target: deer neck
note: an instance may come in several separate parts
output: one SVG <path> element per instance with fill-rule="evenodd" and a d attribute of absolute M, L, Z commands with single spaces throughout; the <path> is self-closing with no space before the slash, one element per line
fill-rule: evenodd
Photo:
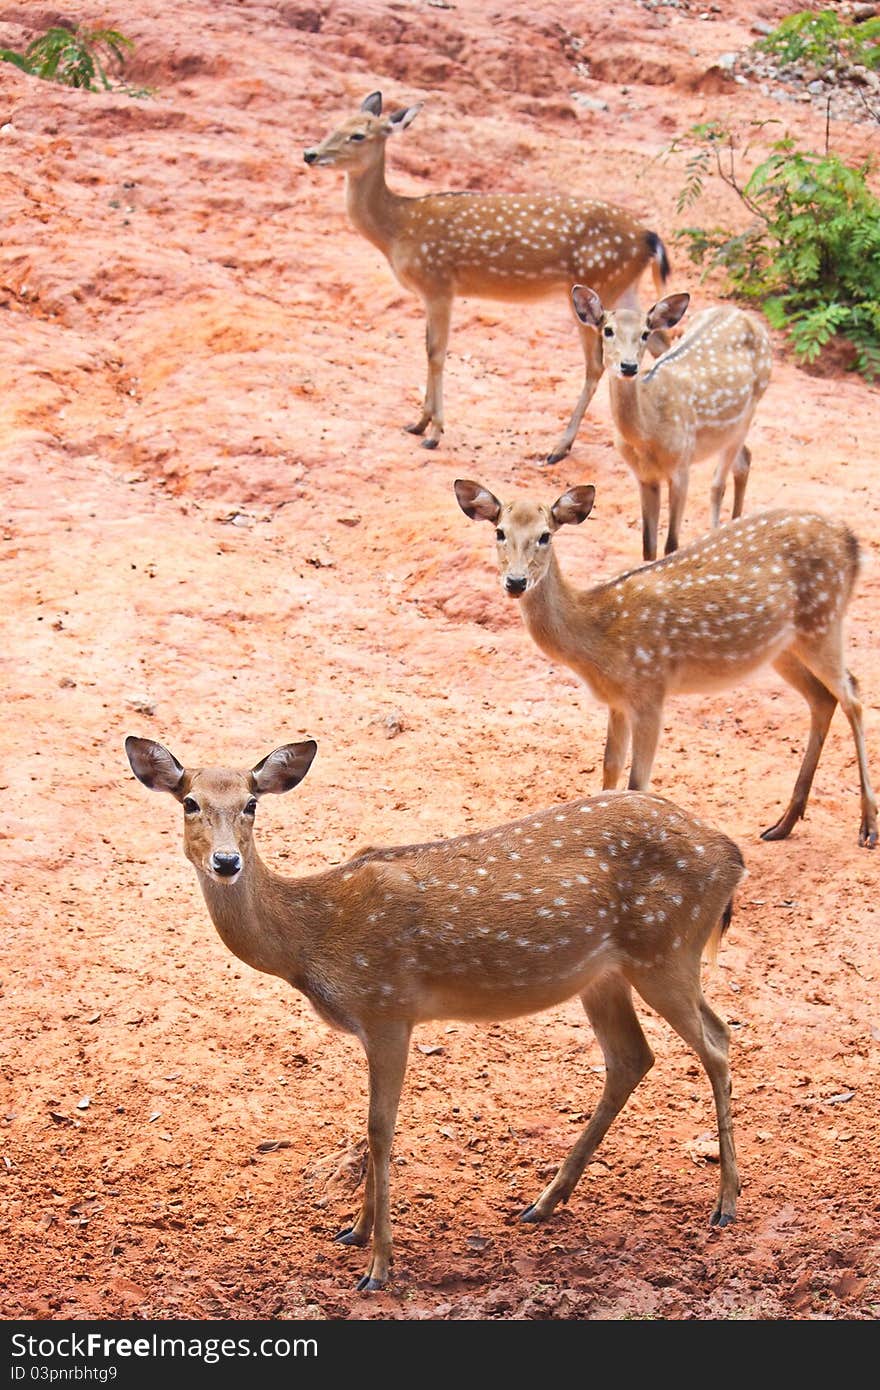
<path fill-rule="evenodd" d="M 321 908 L 308 879 L 296 881 L 283 878 L 269 870 L 254 849 L 235 884 L 225 884 L 196 869 L 209 913 L 219 935 L 230 951 L 254 969 L 281 977 L 305 989 L 311 950 L 321 936 Z"/>
<path fill-rule="evenodd" d="M 399 226 L 402 207 L 408 200 L 393 193 L 387 186 L 385 175 L 385 149 L 382 145 L 375 161 L 365 170 L 347 173 L 346 201 L 348 213 L 353 223 L 363 235 L 387 256 Z"/>
<path fill-rule="evenodd" d="M 610 396 L 613 418 L 618 432 L 629 445 L 638 447 L 651 440 L 656 435 L 658 414 L 653 388 L 653 382 L 639 376 L 630 379 L 613 375 L 610 379 Z"/>
<path fill-rule="evenodd" d="M 593 653 L 601 634 L 601 614 L 591 602 L 591 590 L 581 591 L 568 584 L 560 569 L 555 554 L 551 551 L 548 567 L 542 579 L 524 594 L 520 601 L 523 619 L 531 637 L 546 654 L 571 666 L 589 680 L 593 663 Z"/>

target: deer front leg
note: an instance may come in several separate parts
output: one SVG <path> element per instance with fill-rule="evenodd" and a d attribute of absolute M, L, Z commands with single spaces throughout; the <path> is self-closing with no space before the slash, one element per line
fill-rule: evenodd
<path fill-rule="evenodd" d="M 678 549 L 680 528 L 683 517 L 687 496 L 689 477 L 689 468 L 685 465 L 670 477 L 668 486 L 669 498 L 669 514 L 667 536 L 665 547 L 665 554 L 669 554 Z"/>
<path fill-rule="evenodd" d="M 374 1210 L 374 1178 L 372 1157 L 368 1155 L 365 1179 L 365 1190 L 360 1212 L 354 1225 L 341 1231 L 335 1238 L 336 1243 L 355 1246 L 364 1246 L 369 1239 L 373 1228 Z"/>
<path fill-rule="evenodd" d="M 428 432 L 422 442 L 422 447 L 435 449 L 444 430 L 443 391 L 443 376 L 451 319 L 452 297 L 425 299 L 427 321 L 426 327 L 427 381 L 422 414 L 417 422 L 405 427 L 410 433 L 421 434 Z"/>
<path fill-rule="evenodd" d="M 390 1216 L 389 1171 L 391 1149 L 400 1095 L 407 1063 L 410 1029 L 406 1023 L 395 1022 L 370 1030 L 365 1043 L 369 1068 L 369 1103 L 368 1136 L 372 1177 L 373 1234 L 371 1263 L 357 1286 L 358 1290 L 368 1292 L 380 1289 L 387 1283 L 392 1255 L 392 1242 Z"/>
<path fill-rule="evenodd" d="M 660 488 L 658 482 L 648 483 L 639 481 L 641 501 L 643 544 L 643 560 L 648 561 L 656 560 L 660 505 Z"/>
<path fill-rule="evenodd" d="M 598 331 L 594 327 L 578 323 L 585 363 L 585 378 L 584 385 L 568 424 L 557 444 L 547 457 L 547 464 L 553 464 L 561 460 L 570 452 L 585 412 L 597 388 L 603 369 L 601 342 Z"/>
<path fill-rule="evenodd" d="M 646 700 L 644 706 L 631 715 L 632 725 L 632 757 L 628 790 L 646 790 L 650 782 L 651 773 L 662 724 L 663 695 L 659 691 L 654 699 Z"/>
<path fill-rule="evenodd" d="M 628 748 L 630 731 L 628 718 L 623 710 L 609 708 L 606 740 L 603 767 L 603 790 L 612 790 L 616 787 L 622 772 Z"/>

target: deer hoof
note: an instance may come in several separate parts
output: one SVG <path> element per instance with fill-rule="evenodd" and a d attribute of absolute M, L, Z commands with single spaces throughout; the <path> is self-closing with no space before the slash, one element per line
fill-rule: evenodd
<path fill-rule="evenodd" d="M 710 1226 L 718 1229 L 722 1229 L 735 1222 L 735 1215 L 718 1211 L 714 1211 L 710 1220 Z"/>
<path fill-rule="evenodd" d="M 432 450 L 437 448 L 439 443 L 439 437 L 430 437 L 422 440 L 421 445 L 422 448 Z"/>
<path fill-rule="evenodd" d="M 383 1289 L 386 1281 L 377 1279 L 366 1273 L 358 1282 L 356 1286 L 357 1291 L 362 1292 L 375 1292 Z"/>
<path fill-rule="evenodd" d="M 545 1219 L 537 1210 L 537 1203 L 532 1203 L 522 1211 L 519 1217 L 520 1222 L 528 1224 L 537 1224 Z"/>
<path fill-rule="evenodd" d="M 334 1237 L 334 1242 L 345 1245 L 356 1246 L 361 1246 L 366 1243 L 365 1239 L 359 1235 L 354 1227 L 344 1229 Z"/>

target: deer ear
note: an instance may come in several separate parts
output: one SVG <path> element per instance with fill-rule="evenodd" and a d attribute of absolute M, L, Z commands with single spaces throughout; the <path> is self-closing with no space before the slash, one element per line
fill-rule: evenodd
<path fill-rule="evenodd" d="M 462 511 L 471 519 L 482 519 L 496 525 L 502 509 L 502 504 L 493 494 L 479 484 L 470 480 L 459 479 L 454 482 L 455 495 Z"/>
<path fill-rule="evenodd" d="M 379 117 L 382 111 L 382 94 L 378 90 L 370 94 L 362 101 L 360 110 L 366 113 Z"/>
<path fill-rule="evenodd" d="M 388 118 L 389 124 L 388 133 L 393 134 L 401 131 L 408 127 L 418 114 L 422 108 L 423 103 L 420 102 L 412 106 L 399 109 L 390 114 Z"/>
<path fill-rule="evenodd" d="M 595 496 L 595 487 L 591 485 L 580 485 L 570 489 L 559 498 L 551 508 L 551 516 L 558 526 L 566 524 L 580 524 L 587 518 L 592 510 Z"/>
<path fill-rule="evenodd" d="M 598 328 L 603 322 L 605 311 L 600 298 L 598 294 L 588 286 L 574 285 L 571 292 L 572 303 L 578 319 L 585 325 Z"/>
<path fill-rule="evenodd" d="M 670 328 L 679 322 L 688 308 L 690 297 L 689 293 L 680 293 L 664 297 L 649 310 L 645 321 L 646 327 L 652 330 L 661 330 Z"/>
<path fill-rule="evenodd" d="M 259 795 L 267 793 L 284 793 L 299 784 L 307 774 L 317 750 L 317 744 L 313 739 L 281 746 L 262 759 L 252 770 L 249 776 L 249 783 L 252 791 Z"/>
<path fill-rule="evenodd" d="M 125 741 L 125 749 L 131 768 L 138 780 L 150 789 L 168 792 L 176 796 L 186 771 L 171 752 L 159 743 L 151 740 L 128 736 Z"/>

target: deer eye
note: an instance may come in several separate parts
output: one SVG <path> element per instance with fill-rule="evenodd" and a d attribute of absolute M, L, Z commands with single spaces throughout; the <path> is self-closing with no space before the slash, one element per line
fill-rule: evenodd
<path fill-rule="evenodd" d="M 538 544 L 544 546 L 548 545 L 550 541 L 551 537 L 549 532 L 545 531 L 539 536 L 538 540 Z"/>
<path fill-rule="evenodd" d="M 613 336 L 613 329 L 609 326 L 604 326 L 603 333 L 606 338 L 609 338 Z"/>
<path fill-rule="evenodd" d="M 641 337 L 642 341 L 647 341 L 650 336 L 651 330 L 647 329 L 642 332 Z"/>
<path fill-rule="evenodd" d="M 506 534 L 503 529 L 496 529 L 496 538 L 499 542 L 503 542 L 506 538 Z"/>
<path fill-rule="evenodd" d="M 257 802 L 255 798 L 251 798 L 243 809 L 243 814 L 252 818 L 255 815 L 257 807 Z"/>
<path fill-rule="evenodd" d="M 366 137 L 365 133 L 361 132 L 354 132 L 347 138 L 351 141 L 363 141 Z"/>
<path fill-rule="evenodd" d="M 198 813 L 200 809 L 198 802 L 192 796 L 186 796 L 183 802 L 183 807 L 185 814 L 190 815 Z"/>

